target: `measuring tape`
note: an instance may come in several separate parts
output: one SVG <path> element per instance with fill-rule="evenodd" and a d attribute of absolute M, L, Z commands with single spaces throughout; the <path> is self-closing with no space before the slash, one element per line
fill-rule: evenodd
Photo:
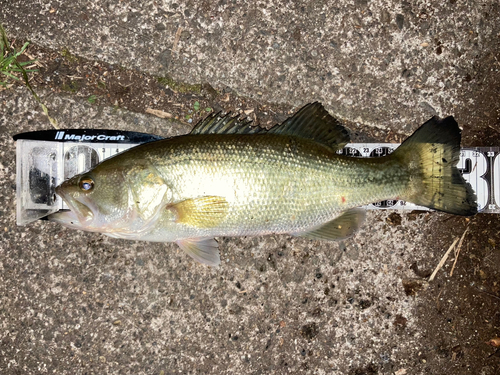
<path fill-rule="evenodd" d="M 16 143 L 16 198 L 17 202 L 16 215 L 17 225 L 24 225 L 68 207 L 60 197 L 55 194 L 55 188 L 66 179 L 90 169 L 100 162 L 116 154 L 143 143 L 164 139 L 159 136 L 136 132 L 108 130 L 82 129 L 80 130 L 53 130 L 39 131 L 19 134 L 14 136 Z"/>
<path fill-rule="evenodd" d="M 17 209 L 16 216 L 18 225 L 25 225 L 47 215 L 67 208 L 63 200 L 55 194 L 55 188 L 66 179 L 90 169 L 102 161 L 116 154 L 143 143 L 164 139 L 158 136 L 136 132 L 108 130 L 84 129 L 82 130 L 49 130 L 17 134 L 13 139 L 17 141 L 16 150 L 16 181 Z M 500 147 L 462 148 L 458 167 L 466 181 L 470 183 L 477 196 L 479 212 L 500 213 Z M 354 157 L 380 157 L 390 155 L 400 144 L 378 144 L 352 143 L 336 153 Z M 364 206 L 367 209 L 430 210 L 427 208 L 399 200 L 387 200 Z"/>

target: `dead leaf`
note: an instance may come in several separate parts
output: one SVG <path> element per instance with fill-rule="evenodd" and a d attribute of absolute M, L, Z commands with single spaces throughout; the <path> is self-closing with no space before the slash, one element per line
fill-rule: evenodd
<path fill-rule="evenodd" d="M 486 344 L 496 347 L 500 347 L 500 337 L 496 337 L 492 339 L 487 342 L 486 343 Z"/>

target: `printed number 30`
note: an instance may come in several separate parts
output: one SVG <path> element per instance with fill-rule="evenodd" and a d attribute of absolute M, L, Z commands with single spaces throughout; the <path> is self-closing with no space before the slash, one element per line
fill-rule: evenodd
<path fill-rule="evenodd" d="M 478 211 L 482 210 L 487 204 L 489 200 L 489 186 L 488 182 L 485 178 L 485 175 L 488 169 L 488 161 L 484 154 L 480 152 L 472 150 L 461 150 L 460 157 L 457 167 L 462 170 L 466 170 L 466 162 L 468 158 L 471 163 L 471 170 L 462 172 L 464 179 L 471 184 L 476 193 L 478 200 Z M 498 204 L 500 201 L 500 192 L 496 192 L 499 189 L 495 189 L 495 200 Z M 500 161 L 498 155 L 493 164 L 500 167 Z M 499 186 L 495 180 L 495 186 Z M 495 176 L 495 179 L 500 178 Z M 497 171 L 496 167 L 494 171 Z"/>

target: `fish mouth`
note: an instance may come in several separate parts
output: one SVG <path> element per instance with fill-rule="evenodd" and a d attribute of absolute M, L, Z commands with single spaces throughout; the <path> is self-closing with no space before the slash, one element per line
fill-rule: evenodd
<path fill-rule="evenodd" d="M 81 226 L 85 226 L 89 225 L 92 221 L 94 217 L 92 210 L 86 205 L 78 200 L 79 196 L 79 193 L 75 196 L 65 193 L 61 186 L 63 185 L 60 185 L 55 188 L 56 194 L 60 196 L 69 208 L 69 210 L 62 210 L 56 213 L 49 216 L 49 220 L 53 221 L 57 221 L 64 225 L 68 221 L 72 226 L 74 221 L 78 221 Z M 54 216 L 59 214 L 59 216 Z"/>
<path fill-rule="evenodd" d="M 44 218 L 46 220 L 57 223 L 70 228 L 83 229 L 78 217 L 77 217 L 73 211 L 69 210 L 61 210 L 57 212 L 49 215 Z"/>

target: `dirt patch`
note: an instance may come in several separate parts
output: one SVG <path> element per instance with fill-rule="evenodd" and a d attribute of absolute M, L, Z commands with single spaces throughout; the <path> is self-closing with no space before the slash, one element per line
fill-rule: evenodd
<path fill-rule="evenodd" d="M 428 272 L 423 270 L 434 269 L 436 262 L 424 262 L 410 266 L 415 274 L 415 279 L 402 281 L 406 294 L 410 296 L 418 295 L 424 299 L 415 307 L 426 336 L 422 338 L 426 343 L 426 351 L 422 351 L 419 356 L 427 373 L 438 374 L 461 374 L 466 373 L 497 374 L 500 369 L 500 351 L 486 343 L 500 334 L 500 253 L 498 247 L 500 243 L 500 219 L 498 215 L 480 214 L 471 219 L 467 219 L 451 216 L 446 220 L 437 224 L 432 230 L 443 233 L 439 242 L 431 245 L 441 255 L 453 239 L 461 237 L 466 228 L 469 228 L 451 276 L 450 275 L 456 255 L 453 251 L 434 281 L 428 282 Z M 406 332 L 406 320 L 396 317 L 394 324 L 399 326 Z"/>

